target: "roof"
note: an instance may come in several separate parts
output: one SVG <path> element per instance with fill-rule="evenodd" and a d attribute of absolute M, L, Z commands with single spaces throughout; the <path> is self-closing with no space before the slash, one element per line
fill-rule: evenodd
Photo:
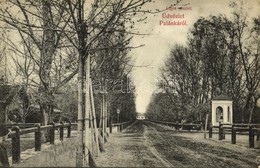
<path fill-rule="evenodd" d="M 232 101 L 232 98 L 229 97 L 225 95 L 220 95 L 218 96 L 217 96 L 211 99 L 212 100 L 228 100 Z"/>

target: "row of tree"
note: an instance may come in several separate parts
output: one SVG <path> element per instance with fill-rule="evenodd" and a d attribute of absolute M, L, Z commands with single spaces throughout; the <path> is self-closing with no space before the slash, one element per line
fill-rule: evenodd
<path fill-rule="evenodd" d="M 43 126 L 53 121 L 53 116 L 54 108 L 58 108 L 62 110 L 66 116 L 73 116 L 77 110 L 78 130 L 77 138 L 78 142 L 76 164 L 77 167 L 89 166 L 89 158 L 92 154 L 90 150 L 93 132 L 89 129 L 89 125 L 96 127 L 96 119 L 92 122 L 95 115 L 91 112 L 100 112 L 96 116 L 100 118 L 100 125 L 102 125 L 102 143 L 106 134 L 105 126 L 108 118 L 114 121 L 118 110 L 121 116 L 121 121 L 132 120 L 135 114 L 135 94 L 129 90 L 128 83 L 132 83 L 130 72 L 133 64 L 128 54 L 131 49 L 139 46 L 130 46 L 130 41 L 133 35 L 140 33 L 133 31 L 135 22 L 143 20 L 139 18 L 133 19 L 137 13 L 147 13 L 141 7 L 152 0 L 93 0 L 92 2 L 85 0 L 11 0 L 7 1 L 1 1 L 0 14 L 0 19 L 2 28 L 3 36 L 1 37 L 13 55 L 13 60 L 16 66 L 16 75 L 24 87 L 24 101 L 22 110 L 23 120 L 30 112 L 31 107 L 37 105 L 40 109 L 40 120 Z M 91 86 L 96 91 L 93 98 L 91 92 Z M 95 131 L 96 143 L 99 135 Z M 96 105 L 93 108 L 93 99 Z"/>
<path fill-rule="evenodd" d="M 123 120 L 128 120 L 133 119 L 135 112 L 135 94 L 132 92 L 123 92 L 127 87 L 126 83 L 132 80 L 130 75 L 133 63 L 127 52 L 134 48 L 139 46 L 130 46 L 130 41 L 134 34 L 140 33 L 132 31 L 135 20 L 132 18 L 138 12 L 147 12 L 142 10 L 142 6 L 151 0 L 133 0 L 129 1 L 121 0 L 96 0 L 92 2 L 81 0 L 12 0 L 1 2 L 0 15 L 2 38 L 7 49 L 2 50 L 8 58 L 9 62 L 14 62 L 15 67 L 12 80 L 10 79 L 11 84 L 17 84 L 21 85 L 25 88 L 23 108 L 21 114 L 23 122 L 32 111 L 32 106 L 40 106 L 40 119 L 43 125 L 53 121 L 53 110 L 57 108 L 63 111 L 63 115 L 75 120 L 77 115 L 76 111 L 84 111 L 84 95 L 86 75 L 87 68 L 90 68 L 90 75 L 94 86 L 99 82 L 101 89 L 97 89 L 94 95 L 97 111 L 100 111 L 105 98 L 106 108 L 108 115 L 115 118 L 117 108 L 121 111 L 120 115 Z M 113 88 L 121 82 L 123 88 L 119 91 Z M 89 57 L 91 61 L 90 67 L 87 67 L 86 62 Z"/>
<path fill-rule="evenodd" d="M 175 45 L 172 49 L 170 54 L 161 70 L 161 76 L 162 80 L 157 84 L 162 92 L 154 94 L 148 107 L 147 112 L 148 117 L 152 119 L 176 121 L 180 121 L 184 119 L 190 122 L 199 122 L 205 120 L 205 115 L 211 111 L 210 104 L 210 99 L 220 95 L 225 95 L 233 99 L 234 122 L 260 122 L 260 109 L 257 103 L 260 98 L 260 41 L 259 37 L 260 25 L 260 17 L 256 16 L 251 20 L 248 18 L 246 9 L 241 4 L 232 2 L 230 5 L 233 9 L 232 18 L 228 18 L 223 15 L 204 17 L 197 20 L 190 31 L 188 37 L 188 46 Z"/>

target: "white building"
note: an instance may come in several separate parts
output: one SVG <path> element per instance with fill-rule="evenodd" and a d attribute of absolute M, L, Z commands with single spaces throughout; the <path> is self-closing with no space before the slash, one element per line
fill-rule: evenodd
<path fill-rule="evenodd" d="M 233 122 L 233 110 L 232 103 L 233 103 L 232 99 L 226 96 L 222 95 L 216 97 L 211 100 L 212 102 L 212 121 L 211 121 L 213 126 L 217 126 L 220 124 L 218 123 L 227 124 L 232 124 Z"/>
<path fill-rule="evenodd" d="M 144 120 L 145 118 L 145 114 L 143 113 L 137 113 L 136 119 L 139 120 Z"/>

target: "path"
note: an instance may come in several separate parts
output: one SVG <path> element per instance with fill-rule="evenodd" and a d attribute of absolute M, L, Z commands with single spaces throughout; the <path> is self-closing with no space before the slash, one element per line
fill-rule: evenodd
<path fill-rule="evenodd" d="M 105 146 L 106 152 L 100 154 L 98 158 L 96 158 L 96 162 L 97 166 L 112 167 L 169 167 L 173 166 L 166 160 L 160 156 L 156 149 L 152 146 L 150 141 L 145 135 L 147 131 L 145 126 L 142 121 L 138 121 L 121 133 L 110 134 L 109 141 Z"/>
<path fill-rule="evenodd" d="M 200 137 L 197 137 L 198 133 L 184 133 L 176 132 L 166 127 L 162 127 L 155 124 L 146 123 L 149 129 L 149 139 L 152 139 L 155 147 L 160 153 L 163 156 L 169 161 L 176 167 L 233 167 L 257 167 L 256 158 L 260 151 L 259 149 L 249 149 L 243 146 L 233 145 L 220 141 L 211 140 L 203 138 L 203 134 L 199 133 Z"/>
<path fill-rule="evenodd" d="M 99 154 L 99 156 L 95 158 L 96 165 L 99 167 L 188 167 L 193 168 L 197 167 L 204 168 L 212 167 L 216 168 L 220 167 L 245 168 L 257 168 L 256 158 L 260 153 L 260 149 L 250 149 L 244 146 L 238 145 L 231 145 L 230 143 L 214 140 L 204 139 L 202 133 L 183 133 L 177 132 L 170 128 L 169 127 L 151 123 L 147 121 L 137 121 L 121 133 L 114 133 L 109 135 L 108 141 L 104 146 L 106 151 Z M 76 163 L 75 164 L 76 157 L 75 153 L 76 137 L 65 141 L 54 146 L 49 145 L 40 152 L 35 154 L 36 155 L 23 161 L 18 165 L 14 165 L 14 167 L 75 167 Z"/>
<path fill-rule="evenodd" d="M 168 127 L 164 127 L 144 121 L 138 121 L 133 125 L 122 133 L 118 133 L 110 135 L 109 142 L 105 144 L 106 152 L 100 154 L 100 155 L 96 160 L 97 166 L 114 167 L 201 167 L 205 168 L 210 167 L 224 167 L 222 168 L 231 167 L 243 167 L 253 168 L 257 167 L 256 158 L 260 151 L 259 149 L 249 149 L 246 147 L 238 145 L 233 145 L 224 142 L 206 139 L 203 138 L 203 134 L 199 133 L 180 133 L 174 131 Z"/>

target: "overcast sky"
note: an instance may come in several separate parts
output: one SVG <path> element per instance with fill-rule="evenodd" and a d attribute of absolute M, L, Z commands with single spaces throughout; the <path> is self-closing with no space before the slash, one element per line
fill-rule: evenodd
<path fill-rule="evenodd" d="M 231 18 L 231 8 L 229 8 L 230 0 L 182 0 L 182 3 L 178 5 L 181 6 L 187 3 L 187 6 L 192 8 L 192 10 L 175 10 L 162 12 L 168 14 L 184 14 L 184 18 L 179 19 L 175 19 L 175 21 L 179 20 L 180 21 L 186 20 L 187 26 L 165 26 L 159 25 L 160 21 L 167 21 L 169 20 L 174 21 L 174 19 L 170 19 L 162 18 L 162 13 L 156 14 L 148 14 L 147 23 L 138 23 L 135 28 L 142 33 L 148 33 L 151 35 L 143 36 L 135 36 L 132 43 L 135 46 L 142 44 L 146 45 L 144 47 L 136 49 L 131 53 L 134 59 L 136 59 L 135 64 L 136 66 L 143 65 L 150 65 L 146 67 L 136 67 L 133 72 L 134 82 L 137 88 L 137 99 L 136 97 L 137 111 L 140 112 L 145 112 L 148 104 L 150 100 L 151 95 L 156 89 L 156 82 L 159 78 L 159 69 L 163 64 L 163 62 L 169 54 L 171 47 L 177 44 L 185 44 L 186 42 L 187 34 L 189 30 L 199 17 L 206 17 L 212 15 L 224 14 Z M 151 3 L 145 6 L 146 9 L 154 10 L 158 9 L 164 9 L 172 4 L 173 5 L 177 0 L 155 0 L 155 3 Z M 248 6 L 253 7 L 250 10 L 249 16 L 254 16 L 259 15 L 260 0 L 248 0 Z M 141 17 L 140 15 L 137 17 Z"/>
<path fill-rule="evenodd" d="M 171 48 L 176 44 L 186 44 L 187 34 L 189 30 L 199 17 L 206 17 L 210 15 L 215 15 L 224 14 L 231 18 L 231 10 L 229 7 L 230 0 L 182 0 L 179 6 L 185 5 L 192 8 L 192 10 L 177 10 L 167 11 L 155 14 L 149 14 L 145 15 L 141 14 L 137 15 L 138 18 L 149 17 L 144 21 L 147 23 L 141 22 L 135 24 L 135 32 L 150 34 L 145 36 L 135 36 L 132 42 L 132 46 L 138 46 L 144 44 L 145 46 L 134 50 L 130 53 L 135 61 L 136 69 L 135 67 L 132 74 L 136 87 L 136 98 L 137 112 L 145 112 L 152 93 L 156 90 L 156 83 L 159 78 L 159 69 L 163 64 L 163 62 L 169 54 Z M 155 1 L 144 6 L 144 9 L 148 9 L 153 11 L 157 9 L 163 10 L 177 2 L 174 0 L 152 0 Z M 255 16 L 259 15 L 260 0 L 247 0 L 248 6 L 251 6 L 249 16 Z M 160 21 L 186 21 L 187 25 L 181 26 L 166 26 L 160 25 Z M 163 13 L 172 15 L 177 14 L 184 15 L 184 18 L 176 19 L 161 18 Z M 143 65 L 147 65 L 149 66 L 139 67 Z"/>

